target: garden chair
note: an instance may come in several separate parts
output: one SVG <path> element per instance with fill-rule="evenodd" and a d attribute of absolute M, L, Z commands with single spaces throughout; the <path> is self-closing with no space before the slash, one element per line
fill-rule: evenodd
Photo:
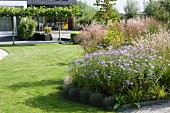
<path fill-rule="evenodd" d="M 44 24 L 43 23 L 39 23 L 38 25 L 39 29 L 39 31 L 43 31 L 43 28 Z"/>

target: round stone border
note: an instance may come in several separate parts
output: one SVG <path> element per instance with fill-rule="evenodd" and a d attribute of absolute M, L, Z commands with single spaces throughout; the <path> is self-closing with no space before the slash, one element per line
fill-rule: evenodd
<path fill-rule="evenodd" d="M 136 109 L 129 104 L 125 105 L 126 109 L 125 111 L 123 110 L 125 113 L 169 113 L 170 111 L 170 100 L 158 100 L 156 101 L 141 102 L 140 103 L 141 107 L 140 109 Z"/>
<path fill-rule="evenodd" d="M 1 60 L 10 54 L 7 53 L 9 52 L 4 51 L 6 50 L 0 49 L 0 60 Z"/>

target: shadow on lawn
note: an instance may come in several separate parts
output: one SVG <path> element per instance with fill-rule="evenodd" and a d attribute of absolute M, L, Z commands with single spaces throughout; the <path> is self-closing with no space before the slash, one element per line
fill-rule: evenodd
<path fill-rule="evenodd" d="M 30 87 L 38 86 L 53 85 L 53 84 L 57 85 L 56 92 L 57 90 L 57 92 L 49 94 L 44 96 L 40 96 L 34 97 L 28 99 L 24 102 L 26 106 L 32 107 L 33 108 L 37 108 L 41 109 L 46 112 L 54 112 L 59 113 L 66 112 L 64 113 L 79 112 L 95 112 L 94 109 L 89 109 L 87 105 L 77 104 L 63 99 L 62 95 L 61 94 L 62 86 L 60 85 L 64 82 L 62 80 L 58 81 L 46 80 L 48 81 L 44 81 L 29 83 L 21 83 L 13 85 L 12 86 L 13 88 Z"/>
<path fill-rule="evenodd" d="M 14 89 L 14 90 L 20 88 L 34 87 L 42 86 L 55 85 L 60 84 L 60 85 L 64 82 L 61 80 L 62 81 L 48 80 L 41 80 L 43 81 L 29 82 L 22 82 L 15 84 L 9 86 L 9 88 Z"/>
<path fill-rule="evenodd" d="M 26 100 L 25 104 L 30 107 L 37 108 L 39 108 L 45 111 L 46 112 L 54 112 L 59 113 L 66 112 L 64 113 L 80 112 L 96 112 L 93 110 L 94 111 L 90 110 L 89 109 L 87 105 L 86 106 L 81 104 L 77 104 L 63 99 L 61 95 L 61 93 L 57 92 L 59 93 L 54 93 L 44 96 L 40 96 L 31 98 L 27 100 Z"/>
<path fill-rule="evenodd" d="M 35 46 L 35 44 L 16 44 L 14 45 L 0 45 L 0 47 L 23 47 L 26 46 L 24 47 L 29 46 Z"/>
<path fill-rule="evenodd" d="M 66 112 L 64 113 L 79 112 L 96 112 L 94 108 L 92 109 L 86 105 L 78 104 L 68 101 L 63 99 L 61 93 L 63 80 L 42 80 L 44 81 L 30 82 L 23 82 L 11 85 L 11 86 L 8 87 L 12 89 L 13 90 L 19 90 L 21 88 L 29 88 L 34 87 L 45 86 L 43 87 L 50 85 L 56 85 L 56 92 L 54 93 L 49 94 L 44 96 L 40 96 L 34 97 L 27 99 L 24 103 L 25 105 L 33 108 L 37 108 L 41 109 L 46 112 L 54 112 L 59 113 Z"/>
<path fill-rule="evenodd" d="M 57 63 L 46 65 L 47 66 L 67 66 L 68 64 L 69 63 L 60 62 L 58 63 Z"/>
<path fill-rule="evenodd" d="M 16 44 L 14 45 L 0 45 L 0 47 L 18 47 L 31 46 L 35 46 L 35 44 Z"/>

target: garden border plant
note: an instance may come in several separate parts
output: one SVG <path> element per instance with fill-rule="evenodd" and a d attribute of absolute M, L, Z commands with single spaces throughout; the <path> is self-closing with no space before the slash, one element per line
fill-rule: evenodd
<path fill-rule="evenodd" d="M 76 89 L 72 90 L 76 92 L 72 92 L 70 97 L 70 90 L 67 99 L 74 100 L 71 98 L 78 97 L 75 102 L 83 102 L 80 99 L 81 95 L 79 90 L 85 89 L 89 92 L 90 96 L 88 103 L 96 107 L 100 107 L 104 108 L 108 110 L 118 110 L 126 104 L 131 104 L 134 106 L 139 107 L 139 102 L 157 100 L 163 99 L 167 98 L 168 92 L 166 87 L 160 83 L 162 77 L 168 68 L 169 59 L 168 61 L 163 57 L 157 54 L 158 52 L 152 48 L 148 49 L 142 48 L 138 48 L 131 46 L 124 46 L 119 49 L 112 49 L 110 46 L 109 51 L 103 51 L 95 52 L 90 54 L 86 54 L 82 59 L 77 59 L 71 64 L 69 69 L 70 81 L 71 85 Z M 114 101 L 114 103 L 111 102 Z"/>
<path fill-rule="evenodd" d="M 70 35 L 71 38 L 70 43 L 77 44 L 81 43 L 77 41 L 76 40 L 76 36 L 82 33 L 80 32 L 72 32 Z"/>
<path fill-rule="evenodd" d="M 19 36 L 21 40 L 29 40 L 33 39 L 34 33 L 35 35 L 35 30 L 38 24 L 36 21 L 31 19 L 32 18 L 27 18 L 26 20 L 22 19 L 20 22 L 19 26 L 18 27 L 18 36 Z"/>

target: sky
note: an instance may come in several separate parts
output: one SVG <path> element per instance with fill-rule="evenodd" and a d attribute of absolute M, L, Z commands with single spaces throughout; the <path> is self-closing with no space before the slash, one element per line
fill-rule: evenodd
<path fill-rule="evenodd" d="M 115 6 L 117 10 L 121 13 L 124 13 L 124 7 L 126 4 L 127 0 L 117 0 L 117 2 Z M 145 6 L 142 4 L 147 3 L 148 0 L 135 0 L 138 1 L 139 9 L 140 7 L 140 12 L 144 11 L 143 10 L 143 6 Z M 83 1 L 84 3 L 84 1 L 88 3 L 89 5 L 93 5 L 93 3 L 97 0 L 80 0 L 78 1 Z"/>

